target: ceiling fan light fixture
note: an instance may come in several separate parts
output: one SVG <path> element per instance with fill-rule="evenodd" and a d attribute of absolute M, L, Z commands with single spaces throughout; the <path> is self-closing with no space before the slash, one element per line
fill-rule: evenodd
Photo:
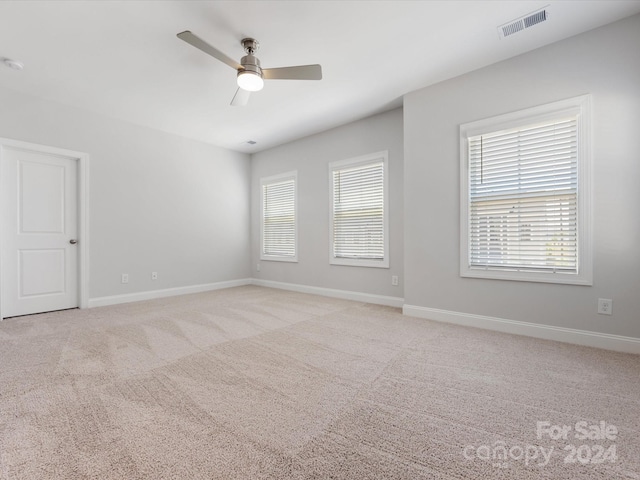
<path fill-rule="evenodd" d="M 246 91 L 253 92 L 261 90 L 264 86 L 264 82 L 260 74 L 249 70 L 239 71 L 237 77 L 237 83 L 239 87 Z"/>

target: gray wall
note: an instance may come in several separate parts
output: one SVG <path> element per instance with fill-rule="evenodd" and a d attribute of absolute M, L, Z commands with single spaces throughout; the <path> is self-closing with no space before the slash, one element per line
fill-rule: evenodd
<path fill-rule="evenodd" d="M 249 201 L 250 161 L 249 156 L 180 137 L 118 121 L 73 108 L 0 88 L 0 137 L 8 138 L 84 152 L 90 155 L 89 215 L 90 255 L 90 298 L 218 282 L 249 277 Z M 129 273 L 130 283 L 125 285 L 120 283 L 122 273 Z M 159 272 L 159 280 L 151 281 L 151 271 Z"/>
<path fill-rule="evenodd" d="M 640 189 L 638 185 L 640 178 L 640 56 L 640 15 L 627 19 L 427 88 L 407 94 L 404 104 L 405 153 L 405 304 L 622 335 L 640 337 Z M 594 285 L 590 287 L 461 278 L 459 274 L 459 161 L 458 128 L 459 124 L 587 93 L 592 93 L 594 178 L 593 213 L 594 237 Z M 613 317 L 596 315 L 597 297 L 613 298 Z"/>
<path fill-rule="evenodd" d="M 252 155 L 251 244 L 253 277 L 258 279 L 397 297 L 403 297 L 402 277 L 403 273 L 403 144 L 402 109 L 384 113 Z M 328 163 L 355 157 L 387 149 L 389 153 L 389 211 L 390 269 L 329 265 L 329 182 Z M 286 172 L 298 170 L 298 263 L 260 261 L 260 178 Z M 400 286 L 391 286 L 391 275 L 399 275 Z M 261 272 L 256 271 L 257 262 L 261 264 Z"/>

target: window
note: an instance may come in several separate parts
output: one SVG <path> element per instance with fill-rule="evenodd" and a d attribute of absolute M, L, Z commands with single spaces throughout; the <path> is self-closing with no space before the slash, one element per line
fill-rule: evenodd
<path fill-rule="evenodd" d="M 261 260 L 269 260 L 297 262 L 297 255 L 296 185 L 297 181 L 297 171 L 261 179 L 262 196 L 261 251 Z"/>
<path fill-rule="evenodd" d="M 577 98 L 463 125 L 461 130 L 461 276 L 590 285 L 592 281 L 590 210 L 589 96 Z"/>
<path fill-rule="evenodd" d="M 388 153 L 384 151 L 352 159 L 330 163 L 331 217 L 330 264 L 389 268 L 388 250 L 387 185 L 387 163 Z"/>

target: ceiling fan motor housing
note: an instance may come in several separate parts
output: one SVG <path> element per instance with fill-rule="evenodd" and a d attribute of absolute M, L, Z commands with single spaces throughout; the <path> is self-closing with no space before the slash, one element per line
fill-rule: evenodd
<path fill-rule="evenodd" d="M 242 70 L 254 73 L 262 77 L 262 70 L 260 66 L 260 62 L 258 58 L 251 54 L 249 54 L 241 58 L 241 64 L 244 70 Z M 240 73 L 243 71 L 238 72 Z"/>

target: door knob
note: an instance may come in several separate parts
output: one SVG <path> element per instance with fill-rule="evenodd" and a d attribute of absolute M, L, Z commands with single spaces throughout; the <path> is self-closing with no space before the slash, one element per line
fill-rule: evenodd
<path fill-rule="evenodd" d="M 73 245 L 77 244 L 77 240 L 76 239 L 72 239 L 68 242 Z"/>

